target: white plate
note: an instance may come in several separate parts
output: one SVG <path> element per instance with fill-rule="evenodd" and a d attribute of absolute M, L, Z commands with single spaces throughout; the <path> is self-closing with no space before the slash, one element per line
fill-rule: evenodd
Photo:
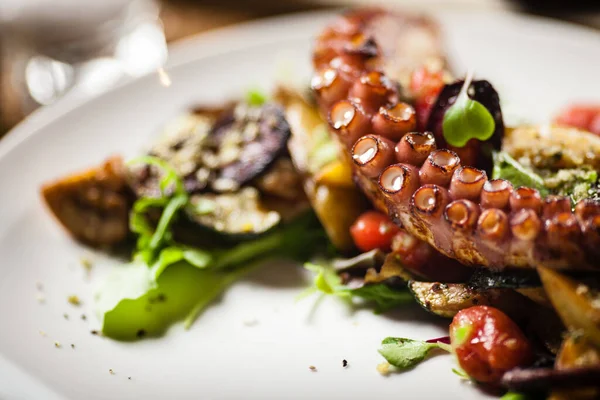
<path fill-rule="evenodd" d="M 293 298 L 306 286 L 306 277 L 300 270 L 280 264 L 267 267 L 230 289 L 188 332 L 175 325 L 164 338 L 133 343 L 122 343 L 90 335 L 93 324 L 91 289 L 108 269 L 96 265 L 88 281 L 78 259 L 90 251 L 72 242 L 45 211 L 37 195 L 41 182 L 98 162 L 111 153 L 135 154 L 172 116 L 196 103 L 210 103 L 236 96 L 252 85 L 269 86 L 283 59 L 302 77 L 308 77 L 311 39 L 332 15 L 310 14 L 254 23 L 209 34 L 181 43 L 172 50 L 169 88 L 162 87 L 155 75 L 126 84 L 78 107 L 66 102 L 37 113 L 0 143 L 0 185 L 3 194 L 0 218 L 0 399 L 189 399 L 380 398 L 481 398 L 482 394 L 453 375 L 451 357 L 436 357 L 407 374 L 383 378 L 374 369 L 381 359 L 376 350 L 381 339 L 389 335 L 427 339 L 445 334 L 446 322 L 432 318 L 416 308 L 379 317 L 366 310 L 353 312 L 334 299 L 327 299 L 312 313 L 312 299 L 297 304 Z M 600 100 L 600 35 L 572 26 L 502 14 L 445 13 L 438 15 L 444 28 L 452 61 L 461 69 L 468 65 L 495 84 L 508 106 L 533 119 L 543 120 L 569 100 Z M 69 294 L 78 294 L 85 302 L 79 310 L 65 301 Z M 47 303 L 41 305 L 36 298 L 36 282 L 42 282 Z M 349 361 L 348 369 L 341 368 L 343 358 Z M 243 323 L 250 319 L 258 322 L 252 327 Z M 80 313 L 88 314 L 88 321 L 80 320 Z M 310 372 L 309 365 L 317 366 L 318 372 Z M 55 340 L 63 345 L 55 349 Z"/>

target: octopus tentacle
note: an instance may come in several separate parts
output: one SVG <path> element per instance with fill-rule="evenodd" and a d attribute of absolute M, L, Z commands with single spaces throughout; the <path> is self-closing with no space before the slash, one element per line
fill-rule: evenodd
<path fill-rule="evenodd" d="M 487 182 L 483 185 L 481 196 L 481 206 L 485 208 L 494 208 L 503 209 L 507 208 L 513 189 L 512 184 L 504 179 L 495 179 Z"/>
<path fill-rule="evenodd" d="M 487 174 L 483 171 L 472 167 L 464 166 L 456 170 L 451 180 L 450 187 L 450 193 L 453 198 L 458 199 L 466 199 L 474 201 L 479 200 L 483 187 L 487 181 Z"/>
<path fill-rule="evenodd" d="M 329 26 L 318 39 L 313 61 L 317 71 L 312 86 L 322 113 L 327 116 L 330 128 L 353 160 L 355 181 L 378 208 L 387 212 L 393 220 L 417 238 L 427 242 L 441 253 L 468 265 L 534 267 L 540 263 L 557 268 L 593 268 L 596 263 L 592 255 L 600 255 L 600 201 L 581 200 L 572 212 L 570 199 L 553 195 L 543 199 L 536 189 L 528 187 L 514 188 L 510 182 L 500 179 L 489 180 L 485 172 L 474 167 L 471 155 L 464 159 L 448 148 L 442 139 L 429 132 L 414 132 L 417 126 L 414 107 L 400 100 L 406 100 L 406 91 L 400 89 L 415 68 L 423 66 L 431 56 L 444 68 L 444 62 L 437 44 L 437 33 L 426 20 L 375 10 L 353 12 Z M 417 52 L 411 53 L 409 46 L 398 46 L 399 37 L 406 37 L 420 34 L 425 42 L 420 49 L 434 49 L 426 57 Z"/>
<path fill-rule="evenodd" d="M 412 164 L 416 166 L 421 166 L 425 160 L 426 160 L 430 153 L 436 150 L 436 143 L 433 134 L 429 132 L 419 133 L 421 132 L 413 132 L 405 135 L 397 144 L 395 148 L 397 162 Z"/>

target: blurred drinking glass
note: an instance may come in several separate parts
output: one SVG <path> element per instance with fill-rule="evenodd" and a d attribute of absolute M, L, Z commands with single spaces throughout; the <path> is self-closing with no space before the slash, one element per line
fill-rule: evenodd
<path fill-rule="evenodd" d="M 70 0 L 0 0 L 0 31 L 5 58 L 3 74 L 8 74 L 13 93 L 17 96 L 20 108 L 26 114 L 40 105 L 50 104 L 67 93 L 82 96 L 88 96 L 104 90 L 127 76 L 138 76 L 157 69 L 166 61 L 167 51 L 163 29 L 158 17 L 159 9 L 157 3 L 151 0 L 108 0 L 92 1 Z"/>

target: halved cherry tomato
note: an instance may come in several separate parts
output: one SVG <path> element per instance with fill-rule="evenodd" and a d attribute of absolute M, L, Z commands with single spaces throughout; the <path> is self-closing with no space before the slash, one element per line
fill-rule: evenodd
<path fill-rule="evenodd" d="M 432 108 L 435 104 L 439 94 L 444 86 L 443 73 L 441 70 L 433 70 L 423 65 L 412 73 L 409 87 L 411 92 L 415 99 L 414 104 L 417 117 L 418 127 L 421 130 L 425 129 Z"/>
<path fill-rule="evenodd" d="M 390 250 L 393 237 L 400 229 L 383 213 L 375 211 L 367 211 L 360 216 L 350 228 L 350 232 L 356 247 L 365 252 L 375 249 L 380 249 L 386 251 Z"/>
<path fill-rule="evenodd" d="M 562 112 L 555 120 L 557 124 L 575 127 L 600 135 L 600 105 L 573 105 Z"/>
<path fill-rule="evenodd" d="M 469 376 L 477 381 L 485 383 L 498 383 L 505 372 L 514 368 L 529 365 L 533 360 L 533 353 L 532 348 L 528 340 L 517 325 L 505 314 L 496 308 L 485 306 L 476 306 L 459 311 L 455 316 L 450 326 L 450 332 L 451 344 L 461 367 Z"/>

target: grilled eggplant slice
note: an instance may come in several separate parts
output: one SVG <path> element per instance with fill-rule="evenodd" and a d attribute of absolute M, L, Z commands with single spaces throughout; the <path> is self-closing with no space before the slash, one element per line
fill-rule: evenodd
<path fill-rule="evenodd" d="M 439 316 L 447 318 L 452 318 L 460 310 L 477 305 L 488 305 L 498 308 L 512 316 L 515 315 L 516 308 L 521 306 L 525 298 L 511 289 L 494 288 L 494 289 L 481 290 L 475 289 L 466 284 L 452 283 L 448 284 L 436 282 L 424 282 L 412 281 L 408 283 L 408 287 L 419 304 L 428 311 Z"/>
<path fill-rule="evenodd" d="M 125 170 L 122 160 L 118 157 L 111 157 L 100 166 L 83 171 L 44 185 L 41 190 L 41 194 L 49 208 L 58 220 L 75 239 L 93 246 L 112 246 L 124 241 L 128 235 L 128 216 L 133 200 L 133 195 L 127 184 Z"/>
<path fill-rule="evenodd" d="M 257 189 L 250 187 L 245 187 L 234 193 L 225 193 L 219 194 L 209 193 L 193 195 L 190 200 L 190 205 L 186 211 L 189 218 L 200 225 L 220 233 L 240 238 L 247 237 L 253 237 L 263 233 L 278 225 L 281 220 L 280 214 L 264 207 L 261 202 L 260 195 Z"/>
<path fill-rule="evenodd" d="M 223 110 L 217 118 L 217 111 L 211 109 L 204 113 L 200 110 L 180 117 L 167 127 L 162 139 L 151 148 L 149 154 L 165 161 L 183 178 L 186 190 L 191 193 L 215 192 L 219 193 L 234 192 L 267 172 L 277 159 L 287 151 L 287 144 L 290 134 L 289 126 L 280 107 L 272 104 L 255 107 L 240 102 L 235 107 Z M 138 195 L 152 197 L 158 194 L 158 183 L 160 172 L 149 166 L 133 171 L 132 184 Z"/>

